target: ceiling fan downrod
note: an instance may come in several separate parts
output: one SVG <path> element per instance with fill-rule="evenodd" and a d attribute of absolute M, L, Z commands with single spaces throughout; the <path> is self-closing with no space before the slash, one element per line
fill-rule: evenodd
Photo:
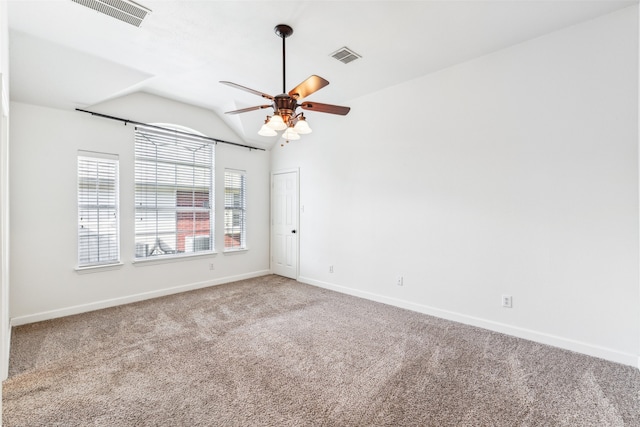
<path fill-rule="evenodd" d="M 285 24 L 278 24 L 274 29 L 275 33 L 282 38 L 282 51 L 283 87 L 282 94 L 286 93 L 286 54 L 285 39 L 293 34 L 293 29 L 289 26 Z"/>

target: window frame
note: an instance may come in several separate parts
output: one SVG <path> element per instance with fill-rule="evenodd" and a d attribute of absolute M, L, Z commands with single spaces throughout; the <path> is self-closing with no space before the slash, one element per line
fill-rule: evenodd
<path fill-rule="evenodd" d="M 134 190 L 135 203 L 134 210 L 135 219 L 134 232 L 134 263 L 215 254 L 215 145 L 202 134 L 189 128 L 173 124 L 154 124 L 149 126 L 137 125 L 135 129 Z M 142 134 L 162 139 L 172 137 L 185 148 L 195 143 L 210 151 L 206 169 L 196 162 L 195 157 L 191 164 L 184 163 L 184 159 L 160 160 L 156 150 L 155 159 L 141 156 L 139 152 Z M 159 165 L 175 168 L 176 181 L 180 175 L 178 168 L 185 167 L 202 172 L 199 178 L 208 177 L 208 187 L 196 186 L 195 179 L 191 183 L 177 182 L 173 184 L 161 183 L 163 177 L 158 173 Z M 148 190 L 154 186 L 140 180 L 142 163 L 153 164 L 156 164 L 155 179 L 155 192 Z M 153 246 L 142 237 L 145 233 L 138 223 L 146 218 L 155 222 L 155 234 L 147 234 L 155 241 Z M 206 249 L 195 250 L 197 237 L 205 237 L 204 230 L 206 230 Z M 187 214 L 191 214 L 191 234 L 185 232 L 182 222 L 186 219 Z M 155 194 L 155 205 L 148 204 L 142 205 L 141 200 L 148 194 Z M 196 200 L 200 200 L 204 205 L 204 199 L 197 197 L 196 193 L 207 193 L 208 206 L 196 206 Z M 187 237 L 191 237 L 193 247 L 191 251 L 186 251 Z M 164 197 L 164 203 L 173 198 L 173 204 L 162 206 L 157 202 Z M 173 236 L 170 243 L 162 241 L 161 235 Z M 188 200 L 187 193 L 191 194 L 191 206 L 181 204 Z M 195 230 L 198 224 L 207 224 L 205 229 Z M 160 232 L 161 224 L 168 229 Z M 173 220 L 166 221 L 173 214 L 175 215 Z M 150 213 L 156 217 L 150 219 Z M 161 194 L 159 188 L 164 190 Z M 163 213 L 165 218 L 161 219 Z"/>
<path fill-rule="evenodd" d="M 78 150 L 77 157 L 77 180 L 76 184 L 77 220 L 77 270 L 82 270 L 121 265 L 120 202 L 119 155 Z M 112 185 L 112 190 L 106 194 L 96 194 L 92 204 L 82 202 L 89 196 L 86 184 L 83 188 L 83 180 L 82 171 L 87 170 L 91 167 L 95 167 L 97 175 L 101 165 L 113 168 Z M 102 233 L 100 227 L 102 209 L 110 216 L 109 210 L 112 210 L 115 220 L 115 245 L 108 244 L 107 256 L 102 259 L 100 254 L 101 248 L 100 239 L 103 234 L 108 238 L 114 234 L 108 232 L 109 224 L 104 228 Z M 89 219 L 85 219 L 91 210 L 98 223 L 97 236 L 97 248 L 92 249 L 98 252 L 97 259 L 91 260 L 90 252 L 93 245 L 89 240 L 91 235 L 83 236 L 82 231 L 87 224 L 91 224 Z M 111 197 L 114 204 L 107 204 L 101 209 L 101 202 L 106 197 L 109 201 Z M 98 192 L 101 177 L 97 176 L 95 185 Z M 115 257 L 109 255 L 115 246 Z M 89 261 L 82 261 L 88 257 Z"/>
<path fill-rule="evenodd" d="M 230 252 L 243 251 L 248 249 L 247 244 L 247 174 L 246 170 L 225 168 L 224 173 L 224 252 Z M 239 227 L 240 239 L 238 246 L 227 246 L 228 240 L 227 212 L 231 210 L 231 229 L 235 230 L 237 227 L 233 224 L 234 220 L 234 215 L 233 210 L 241 210 L 241 223 Z M 240 184 L 240 196 L 239 205 L 235 201 L 234 197 L 234 204 L 228 204 L 227 189 L 230 188 L 227 177 L 230 175 L 239 176 Z"/>

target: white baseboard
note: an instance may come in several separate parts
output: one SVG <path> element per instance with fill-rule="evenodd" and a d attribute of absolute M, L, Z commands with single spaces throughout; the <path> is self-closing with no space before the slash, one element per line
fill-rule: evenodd
<path fill-rule="evenodd" d="M 221 278 L 163 289 L 121 297 L 79 305 L 43 312 L 13 318 L 10 320 L 11 326 L 17 326 L 61 317 L 83 313 L 116 306 L 184 292 L 203 288 L 237 281 L 247 279 L 258 277 L 270 274 L 268 269 L 259 271 Z"/>
<path fill-rule="evenodd" d="M 556 347 L 615 362 L 640 368 L 640 356 L 562 337 L 492 321 L 463 314 L 440 309 L 399 299 L 342 286 L 305 277 L 299 277 L 298 281 L 311 285 L 378 302 L 461 323 L 501 333 Z"/>
<path fill-rule="evenodd" d="M 2 381 L 6 380 L 8 378 L 9 366 L 10 353 L 11 341 L 11 322 L 9 318 L 7 328 L 7 330 L 3 332 L 6 334 L 4 340 L 5 340 L 4 345 L 4 354 L 2 354 L 2 369 L 0 377 Z M 1 422 L 0 426 L 1 427 Z"/>

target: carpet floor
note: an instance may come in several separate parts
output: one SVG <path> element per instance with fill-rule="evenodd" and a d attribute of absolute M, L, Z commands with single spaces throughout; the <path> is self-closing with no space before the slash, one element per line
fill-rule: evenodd
<path fill-rule="evenodd" d="M 640 373 L 638 369 L 318 288 L 273 275 L 13 328 L 9 378 L 3 384 L 3 426 L 502 426 L 640 426 Z"/>

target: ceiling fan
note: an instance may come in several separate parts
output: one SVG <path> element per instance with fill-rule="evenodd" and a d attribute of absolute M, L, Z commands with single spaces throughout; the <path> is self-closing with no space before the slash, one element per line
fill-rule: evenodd
<path fill-rule="evenodd" d="M 285 39 L 293 33 L 293 29 L 289 25 L 279 24 L 274 29 L 275 33 L 282 38 L 282 64 L 283 70 L 282 75 L 283 93 L 278 95 L 274 96 L 228 81 L 221 81 L 220 83 L 255 94 L 273 102 L 271 103 L 227 112 L 224 114 L 237 114 L 267 108 L 273 108 L 273 116 L 268 116 L 258 134 L 265 136 L 275 136 L 277 130 L 285 130 L 281 136 L 287 141 L 299 139 L 301 134 L 306 134 L 312 132 L 302 112 L 296 112 L 298 106 L 304 110 L 315 111 L 340 115 L 346 115 L 350 111 L 349 107 L 306 101 L 299 101 L 329 84 L 328 81 L 316 75 L 311 76 L 291 90 L 286 94 L 286 61 Z"/>

